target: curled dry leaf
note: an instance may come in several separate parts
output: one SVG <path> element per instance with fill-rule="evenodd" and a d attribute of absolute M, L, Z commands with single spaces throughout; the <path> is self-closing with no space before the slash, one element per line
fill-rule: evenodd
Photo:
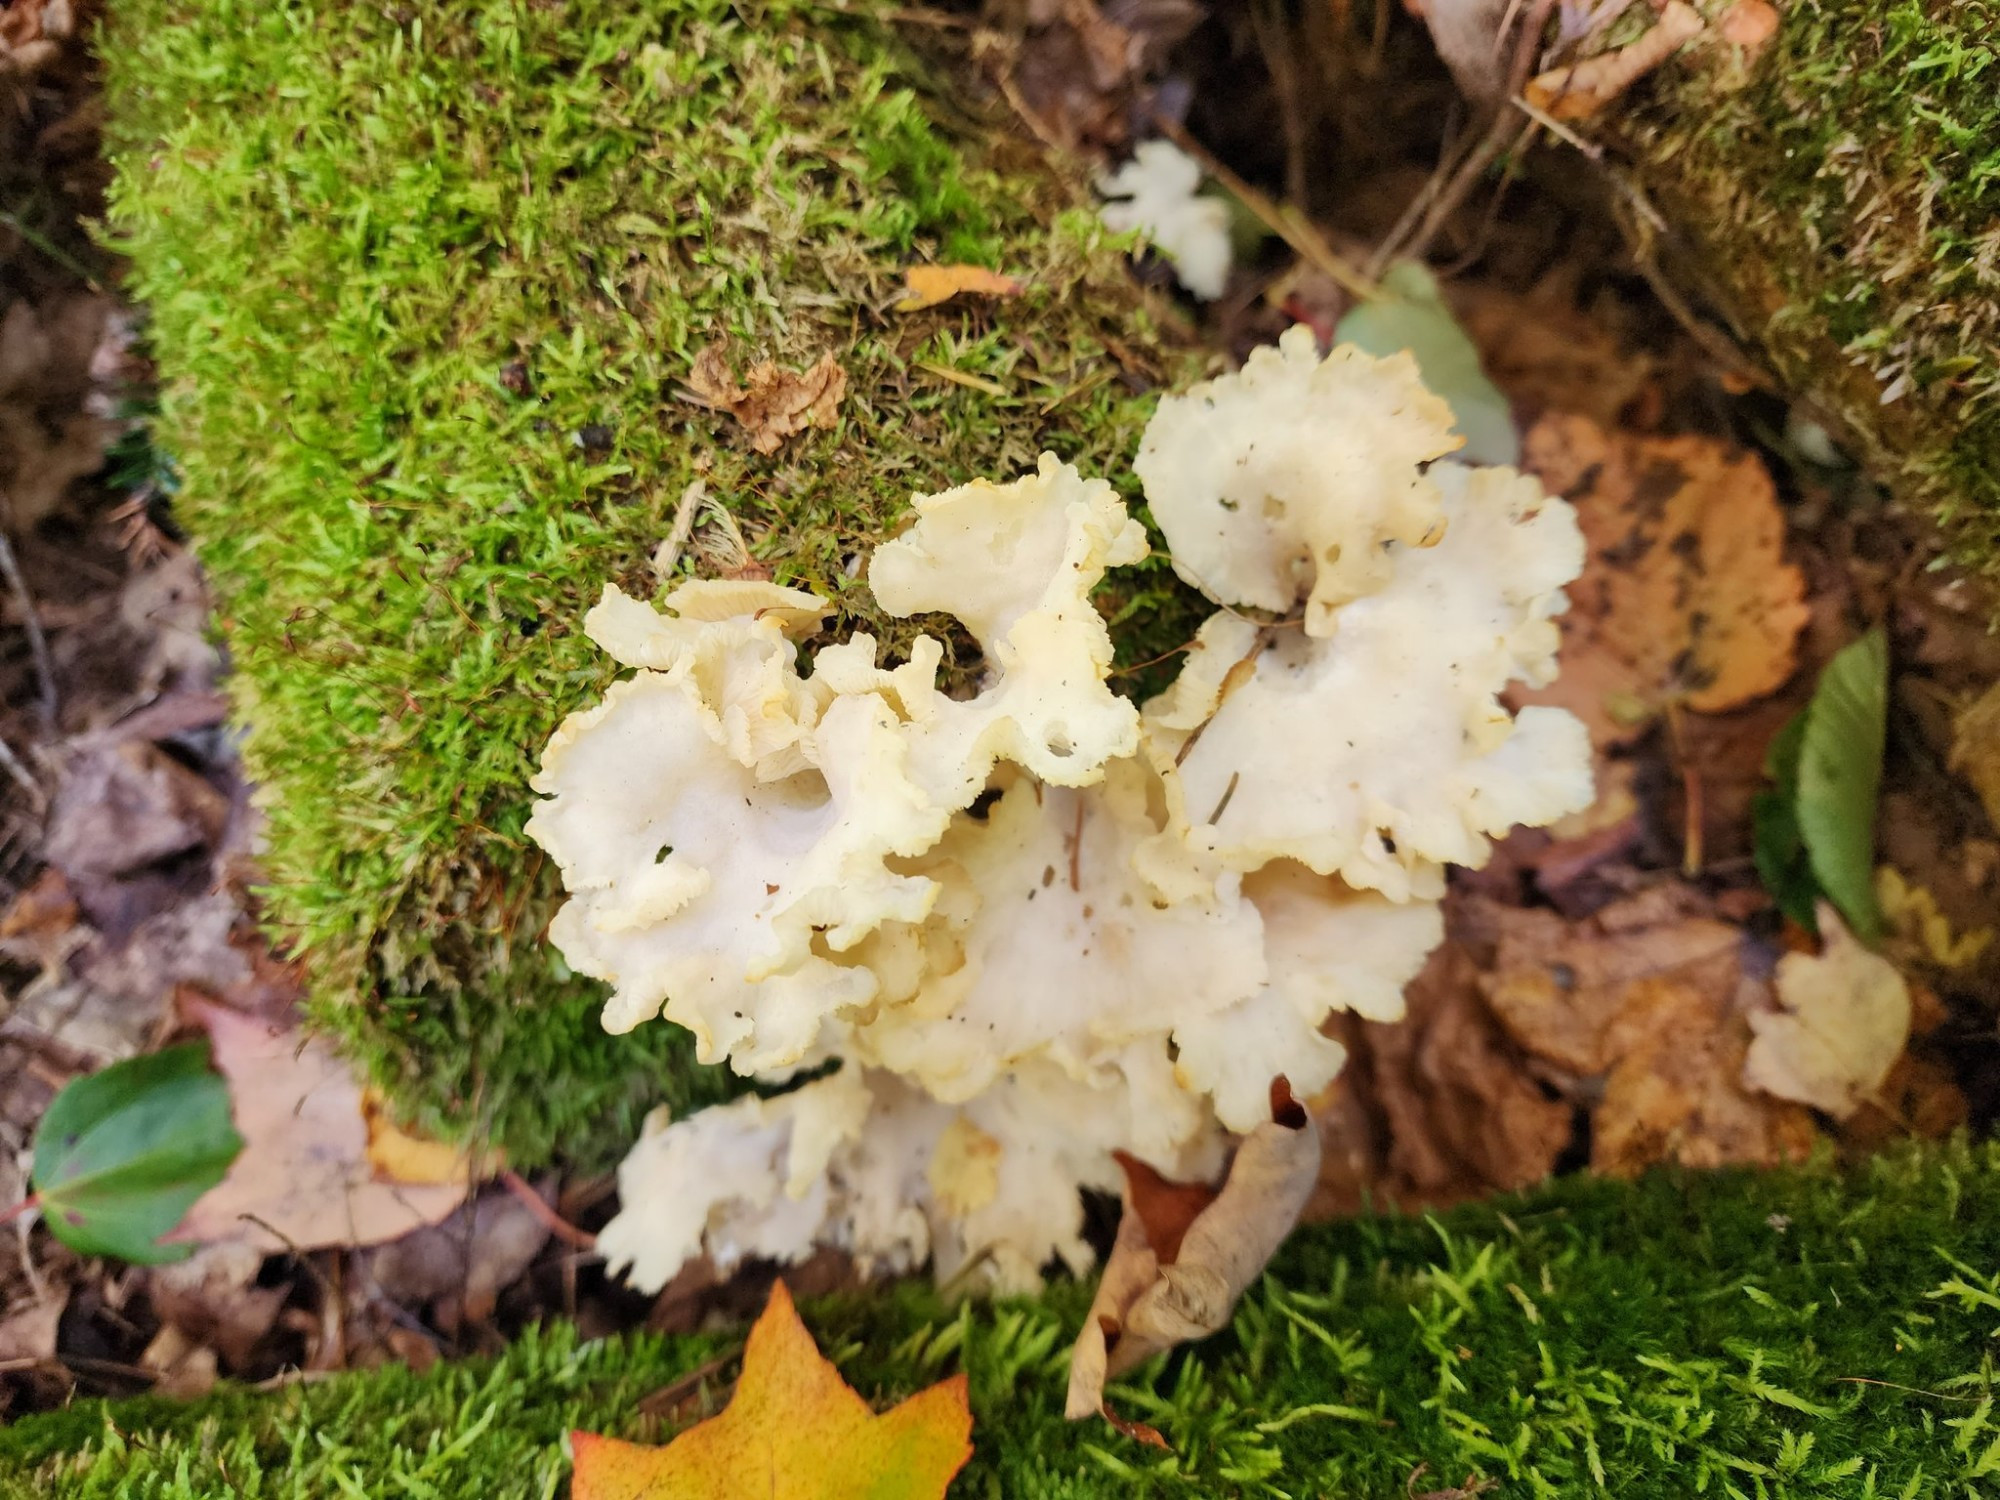
<path fill-rule="evenodd" d="M 846 374 L 831 352 L 803 372 L 786 371 L 770 360 L 760 361 L 747 372 L 746 385 L 736 382 L 724 344 L 711 342 L 695 356 L 686 389 L 699 404 L 729 412 L 747 431 L 752 448 L 763 455 L 775 452 L 786 438 L 809 427 L 832 427 L 846 389 Z"/>
<path fill-rule="evenodd" d="M 442 1219 L 464 1199 L 468 1184 L 407 1184 L 376 1179 L 371 1169 L 360 1085 L 346 1064 L 321 1043 L 291 1028 L 182 992 L 181 1009 L 211 1036 L 215 1064 L 230 1082 L 234 1118 L 246 1145 L 223 1181 L 194 1204 L 175 1235 L 177 1239 L 211 1241 L 242 1240 L 270 1252 L 380 1243 Z"/>
<path fill-rule="evenodd" d="M 1074 1421 L 1104 1411 L 1104 1383 L 1156 1353 L 1225 1328 L 1240 1297 L 1293 1228 L 1317 1181 L 1320 1157 L 1319 1134 L 1281 1076 L 1271 1087 L 1271 1120 L 1255 1127 L 1239 1147 L 1223 1185 L 1204 1206 L 1204 1191 L 1162 1183 L 1154 1174 L 1128 1166 L 1124 1216 L 1097 1293 L 1073 1353 L 1065 1414 Z"/>
<path fill-rule="evenodd" d="M 1753 1014 L 1749 1021 L 1757 1034 L 1743 1066 L 1745 1083 L 1771 1094 L 1807 1104 L 1844 1120 L 1880 1090 L 1909 1038 L 1912 1019 L 1911 992 L 1893 965 L 1854 938 L 1829 902 L 1818 908 L 1823 950 L 1819 955 L 1789 954 L 1777 965 L 1776 990 L 1782 1011 Z"/>
<path fill-rule="evenodd" d="M 1552 416 L 1535 425 L 1525 440 L 1526 467 L 1575 505 L 1590 551 L 1582 577 L 1570 587 L 1571 611 L 1562 618 L 1561 674 L 1554 686 L 1520 694 L 1520 702 L 1566 706 L 1584 720 L 1598 749 L 1632 741 L 1650 718 L 1672 703 L 1707 714 L 1739 707 L 1778 689 L 1794 671 L 1798 638 L 1809 616 L 1802 573 L 1783 558 L 1784 524 L 1771 478 L 1755 457 L 1701 436 L 1659 438 L 1607 433 L 1580 416 Z"/>
<path fill-rule="evenodd" d="M 962 294 L 976 294 L 1000 297 L 1014 297 L 1024 289 L 1017 279 L 981 267 L 969 265 L 915 265 L 904 271 L 905 293 L 893 306 L 896 312 L 912 312 L 935 306 Z"/>
<path fill-rule="evenodd" d="M 1701 14 L 1685 0 L 1668 0 L 1649 30 L 1627 46 L 1542 73 L 1528 83 L 1524 92 L 1528 102 L 1560 120 L 1583 119 L 1599 112 L 1705 29 Z"/>
<path fill-rule="evenodd" d="M 972 1454 L 966 1375 L 955 1375 L 877 1416 L 816 1347 L 781 1280 L 749 1335 L 735 1391 L 725 1411 L 683 1432 L 665 1447 L 649 1447 L 582 1432 L 570 1434 L 575 1458 L 573 1500 L 735 1500 L 752 1493 L 774 1500 L 815 1500 L 834 1495 L 867 1496 L 877 1500 L 938 1500 Z"/>

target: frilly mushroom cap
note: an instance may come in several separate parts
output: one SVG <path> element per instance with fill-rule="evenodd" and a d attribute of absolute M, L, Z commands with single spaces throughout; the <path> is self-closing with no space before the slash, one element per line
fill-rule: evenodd
<path fill-rule="evenodd" d="M 1422 547 L 1436 541 L 1441 522 L 1438 490 L 1421 466 L 1459 447 L 1449 405 L 1426 389 L 1409 354 L 1379 359 L 1345 345 L 1321 360 L 1311 330 L 1301 325 L 1287 331 L 1276 346 L 1256 349 L 1240 371 L 1162 400 L 1146 431 L 1135 466 L 1179 576 L 1221 604 L 1289 614 L 1303 597 L 1307 635 L 1331 635 L 1335 610 L 1380 586 L 1395 569 L 1389 546 Z"/>
<path fill-rule="evenodd" d="M 1119 1149 L 1183 1180 L 1218 1169 L 1226 1137 L 1266 1121 L 1275 1074 L 1308 1096 L 1337 1075 L 1345 1053 L 1320 1030 L 1334 1009 L 1386 1021 L 1438 940 L 1444 864 L 1479 865 L 1504 827 L 1548 821 L 1590 802 L 1588 740 L 1564 712 L 1501 707 L 1504 686 L 1553 676 L 1562 586 L 1581 568 L 1583 544 L 1569 507 L 1513 472 L 1420 467 L 1448 447 L 1450 416 L 1402 362 L 1316 356 L 1296 334 L 1233 377 L 1163 403 L 1140 464 L 1180 569 L 1223 600 L 1306 616 L 1268 624 L 1223 612 L 1205 624 L 1174 686 L 1139 713 L 1107 688 L 1112 642 L 1089 596 L 1107 568 L 1142 558 L 1146 540 L 1110 488 L 1045 455 L 1035 475 L 918 498 L 914 525 L 874 555 L 869 582 L 889 613 L 950 612 L 977 638 L 989 668 L 980 693 L 960 701 L 938 691 L 939 642 L 920 636 L 907 663 L 884 667 L 869 636 L 822 647 L 802 678 L 795 645 L 826 611 L 816 597 L 766 584 L 686 584 L 659 611 L 610 590 L 587 622 L 594 639 L 638 672 L 557 732 L 534 785 L 547 796 L 528 827 L 560 863 L 571 895 L 551 931 L 574 967 L 613 982 L 605 1025 L 623 1030 L 660 1011 L 694 1031 L 702 1055 L 775 1079 L 833 1057 L 842 1069 L 775 1099 L 747 1099 L 650 1128 L 620 1171 L 623 1206 L 599 1245 L 640 1287 L 659 1288 L 691 1257 L 799 1259 L 821 1244 L 846 1248 L 866 1269 L 971 1268 L 999 1291 L 1029 1290 L 1052 1257 L 1087 1268 L 1078 1186 L 1116 1187 Z"/>
<path fill-rule="evenodd" d="M 1546 682 L 1554 674 L 1563 584 L 1580 570 L 1584 545 L 1571 508 L 1514 471 L 1437 468 L 1444 536 L 1430 548 L 1381 548 L 1393 571 L 1372 592 L 1343 606 L 1330 639 L 1219 614 L 1205 624 L 1192 681 L 1148 707 L 1148 753 L 1164 768 L 1178 825 L 1173 836 L 1241 871 L 1284 857 L 1397 900 L 1441 895 L 1444 863 L 1483 866 L 1493 837 L 1514 824 L 1542 824 L 1588 805 L 1591 798 L 1590 750 L 1581 724 L 1562 711 L 1529 708 L 1514 718 L 1499 700 L 1508 681 Z M 1183 729 L 1208 702 L 1213 716 Z"/>
<path fill-rule="evenodd" d="M 1132 855 L 1141 842 L 1160 831 L 1147 803 L 1158 800 L 1153 777 L 1139 761 L 1114 761 L 1104 786 L 1081 791 L 1039 786 L 1017 772 L 1003 775 L 1000 795 L 977 819 L 961 813 L 932 853 L 910 866 L 935 878 L 948 892 L 919 936 L 929 964 L 914 1001 L 882 1008 L 851 1040 L 857 1056 L 911 1078 L 945 1102 L 966 1102 L 1025 1059 L 1044 1057 L 1082 1082 L 1101 1081 L 1126 1047 L 1144 1038 L 1162 1038 L 1178 1018 L 1192 1019 L 1253 995 L 1264 980 L 1263 936 L 1257 914 L 1236 892 L 1234 879 L 1204 899 L 1168 904 L 1133 869 Z"/>
<path fill-rule="evenodd" d="M 955 615 L 979 643 L 989 663 L 988 678 L 978 696 L 965 702 L 937 696 L 911 732 L 913 773 L 939 801 L 968 806 L 998 760 L 1012 761 L 1053 786 L 1083 786 L 1097 781 L 1107 760 L 1134 753 L 1138 727 L 1136 710 L 1104 685 L 1114 656 L 1109 631 L 1089 596 L 1108 568 L 1137 562 L 1149 552 L 1145 535 L 1109 485 L 1043 454 L 1036 474 L 1000 486 L 983 480 L 916 500 L 917 522 L 906 534 L 875 549 L 867 581 L 884 609 L 896 617 L 934 611 Z"/>
<path fill-rule="evenodd" d="M 1095 1257 L 1085 1238 L 1080 1186 L 1115 1191 L 1119 1179 L 1111 1154 L 1134 1132 L 1133 1117 L 1153 1107 L 1146 1090 L 1090 1088 L 1045 1065 L 1030 1063 L 964 1106 L 948 1106 L 894 1076 L 852 1066 L 772 1099 L 743 1098 L 674 1123 L 658 1113 L 619 1169 L 621 1212 L 598 1236 L 607 1264 L 644 1290 L 660 1289 L 689 1261 L 705 1252 L 725 1273 L 749 1256 L 793 1263 L 823 1245 L 845 1249 L 866 1273 L 906 1271 L 929 1259 L 944 1280 L 976 1268 L 986 1288 L 1007 1295 L 1036 1290 L 1044 1265 L 1057 1258 L 1082 1275 Z M 1199 1112 L 1183 1108 L 1184 1137 L 1154 1163 L 1162 1170 L 1193 1178 L 1215 1172 L 1222 1158 L 1223 1138 Z"/>

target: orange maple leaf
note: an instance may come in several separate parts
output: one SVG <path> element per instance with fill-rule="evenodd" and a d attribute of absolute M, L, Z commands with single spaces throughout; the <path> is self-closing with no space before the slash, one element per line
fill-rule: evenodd
<path fill-rule="evenodd" d="M 749 1336 L 737 1388 L 725 1411 L 687 1430 L 664 1447 L 643 1446 L 578 1431 L 571 1434 L 575 1461 L 572 1500 L 738 1500 L 750 1494 L 775 1500 L 938 1500 L 972 1454 L 966 1375 L 953 1376 L 877 1416 L 822 1355 L 798 1316 L 784 1283 L 778 1282 Z"/>

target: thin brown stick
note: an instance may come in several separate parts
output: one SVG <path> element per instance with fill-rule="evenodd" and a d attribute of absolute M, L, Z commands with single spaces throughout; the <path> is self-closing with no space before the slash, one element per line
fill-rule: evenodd
<path fill-rule="evenodd" d="M 4 531 L 0 531 L 0 574 L 15 597 L 22 616 L 22 623 L 39 689 L 38 709 L 46 727 L 53 729 L 56 724 L 59 703 L 52 659 L 36 608 L 10 542 Z"/>
<path fill-rule="evenodd" d="M 1162 134 L 1190 156 L 1300 256 L 1356 298 L 1369 301 L 1381 295 L 1375 280 L 1339 255 L 1304 214 L 1294 204 L 1279 205 L 1234 172 L 1191 136 L 1179 123 L 1156 111 L 1152 118 Z"/>
<path fill-rule="evenodd" d="M 556 1237 L 574 1248 L 590 1250 L 596 1247 L 596 1236 L 571 1225 L 553 1210 L 530 1185 L 511 1169 L 502 1169 L 498 1180 L 511 1193 L 518 1198 L 543 1227 Z"/>

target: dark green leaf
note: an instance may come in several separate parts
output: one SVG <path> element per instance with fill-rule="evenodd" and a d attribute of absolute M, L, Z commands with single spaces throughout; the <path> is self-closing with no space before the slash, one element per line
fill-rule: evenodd
<path fill-rule="evenodd" d="M 1477 349 L 1441 298 L 1435 276 L 1419 262 L 1405 261 L 1392 266 L 1382 279 L 1380 298 L 1358 304 L 1342 318 L 1335 329 L 1336 342 L 1351 343 L 1374 355 L 1385 356 L 1406 350 L 1415 357 L 1425 384 L 1452 407 L 1458 431 L 1467 441 L 1456 456 L 1471 463 L 1512 465 L 1519 462 L 1520 444 L 1509 403 L 1483 371 Z"/>
<path fill-rule="evenodd" d="M 1885 634 L 1878 628 L 1843 649 L 1826 666 L 1807 711 L 1798 754 L 1795 817 L 1814 877 L 1857 936 L 1871 943 L 1879 938 L 1883 925 L 1873 886 L 1875 823 L 1885 742 L 1888 683 L 1888 648 Z"/>
<path fill-rule="evenodd" d="M 1767 750 L 1764 770 L 1774 784 L 1773 789 L 1758 795 L 1753 804 L 1753 857 L 1760 879 L 1784 915 L 1810 931 L 1816 931 L 1816 902 L 1820 894 L 1799 828 L 1796 810 L 1798 769 L 1807 716 L 1803 710 L 1789 720 Z"/>
<path fill-rule="evenodd" d="M 1794 803 L 1775 791 L 1758 794 L 1753 803 L 1753 850 L 1755 866 L 1764 885 L 1784 915 L 1809 931 L 1816 931 L 1816 901 L 1820 893 L 1799 832 Z"/>
<path fill-rule="evenodd" d="M 244 1143 L 232 1125 L 227 1084 L 209 1068 L 207 1043 L 192 1043 L 124 1061 L 74 1082 L 59 1093 L 42 1119 L 35 1143 L 34 1181 L 45 1220 L 56 1237 L 77 1251 L 144 1263 L 179 1259 L 188 1247 L 159 1244 L 199 1196 L 220 1181 Z"/>

